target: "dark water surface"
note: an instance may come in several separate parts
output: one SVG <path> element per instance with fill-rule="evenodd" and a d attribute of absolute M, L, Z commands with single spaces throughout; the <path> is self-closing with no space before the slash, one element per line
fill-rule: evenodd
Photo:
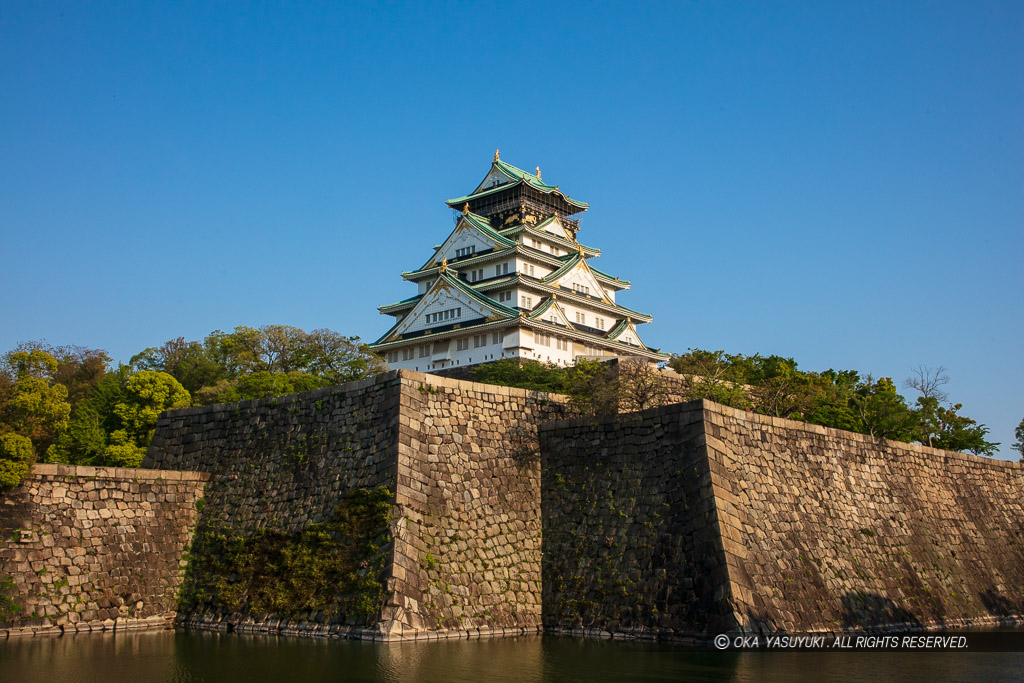
<path fill-rule="evenodd" d="M 350 641 L 162 631 L 112 634 L 89 634 L 11 639 L 0 643 L 0 680 L 4 683 L 156 682 L 303 681 L 434 681 L 442 682 L 509 681 L 761 681 L 1024 681 L 1024 653 L 786 652 L 707 652 L 660 644 L 544 636 L 451 641 L 378 644 Z"/>

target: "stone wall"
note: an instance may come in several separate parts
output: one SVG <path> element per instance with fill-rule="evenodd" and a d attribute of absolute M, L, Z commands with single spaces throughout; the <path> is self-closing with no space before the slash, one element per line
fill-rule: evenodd
<path fill-rule="evenodd" d="M 390 372 L 356 382 L 288 396 L 165 412 L 160 416 L 144 465 L 172 469 L 194 469 L 210 473 L 189 574 L 183 595 L 181 620 L 194 627 L 279 632 L 319 632 L 344 635 L 365 631 L 377 618 L 319 609 L 302 610 L 291 604 L 263 610 L 251 609 L 268 578 L 286 582 L 290 577 L 261 575 L 263 567 L 245 564 L 248 554 L 260 565 L 279 560 L 287 548 L 316 555 L 324 550 L 302 534 L 313 525 L 331 524 L 351 493 L 387 487 L 393 500 L 397 475 L 398 423 L 400 387 L 399 372 Z M 376 584 L 382 585 L 389 574 L 390 543 L 383 537 L 376 552 L 349 559 L 357 565 L 351 572 L 360 576 L 349 585 L 338 585 L 335 603 L 351 597 L 377 601 Z M 388 535 L 388 519 L 375 520 L 380 529 L 363 529 L 364 535 Z M 268 602 L 288 602 L 288 596 L 266 596 Z M 343 594 L 363 591 L 362 597 Z"/>
<path fill-rule="evenodd" d="M 618 417 L 612 422 L 567 421 L 542 426 L 545 624 L 551 627 L 637 632 L 664 637 L 697 637 L 735 628 L 751 631 L 796 631 L 948 626 L 995 623 L 1024 616 L 1024 512 L 1020 498 L 1024 477 L 1022 465 L 869 437 L 735 410 L 703 400 Z"/>
<path fill-rule="evenodd" d="M 724 548 L 730 568 L 733 607 L 740 623 L 750 629 L 827 630 L 889 627 L 903 623 L 916 626 L 990 623 L 1024 614 L 1024 468 L 1020 464 L 886 440 L 793 421 L 765 417 L 705 402 L 708 458 L 712 471 Z"/>
<path fill-rule="evenodd" d="M 182 579 L 181 562 L 194 526 L 206 476 L 195 472 L 164 472 L 142 469 L 122 469 L 39 464 L 22 484 L 3 495 L 0 514 L 0 636 L 81 631 L 168 627 L 176 614 L 178 589 Z"/>
<path fill-rule="evenodd" d="M 545 627 L 555 631 L 614 632 L 653 636 L 694 636 L 711 627 L 723 631 L 735 625 L 721 598 L 728 586 L 728 576 L 718 539 L 715 504 L 705 450 L 703 410 L 699 402 L 650 410 L 604 421 L 578 419 L 542 425 L 543 595 Z"/>
<path fill-rule="evenodd" d="M 393 633 L 424 630 L 463 631 L 485 628 L 537 630 L 541 624 L 541 552 L 540 463 L 537 428 L 541 422 L 564 416 L 563 397 L 519 389 L 478 384 L 402 371 L 402 386 L 397 499 L 404 528 L 396 540 L 395 565 L 396 600 L 391 613 Z"/>
<path fill-rule="evenodd" d="M 345 385 L 285 397 L 174 411 L 162 415 L 145 462 L 149 466 L 196 469 L 211 473 L 192 559 L 192 580 L 186 582 L 182 620 L 190 626 L 382 639 L 460 635 L 492 629 L 535 630 L 540 626 L 540 535 L 538 423 L 562 415 L 561 398 L 535 392 L 476 384 L 402 370 Z M 378 554 L 359 559 L 363 587 L 375 577 L 383 585 L 378 613 L 360 616 L 322 610 L 253 610 L 260 572 L 237 561 L 253 547 L 265 552 L 268 538 L 276 548 L 331 520 L 352 491 L 388 487 L 394 507 L 383 528 L 387 533 Z M 231 550 L 244 545 L 244 554 Z"/>

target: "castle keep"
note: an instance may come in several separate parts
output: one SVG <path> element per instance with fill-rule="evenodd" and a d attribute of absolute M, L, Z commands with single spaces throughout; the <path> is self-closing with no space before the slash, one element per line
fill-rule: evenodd
<path fill-rule="evenodd" d="M 382 313 L 396 317 L 395 325 L 370 346 L 387 360 L 391 368 L 433 372 L 506 358 L 524 358 L 559 365 L 572 365 L 579 356 L 606 358 L 633 356 L 656 362 L 669 357 L 644 345 L 635 327 L 653 318 L 615 303 L 617 293 L 630 288 L 630 283 L 596 269 L 589 262 L 601 252 L 578 241 L 579 219 L 573 218 L 588 209 L 588 204 L 569 198 L 557 186 L 543 183 L 539 167 L 533 175 L 501 160 L 496 150 L 490 170 L 471 194 L 446 201 L 449 206 L 461 212 L 451 233 L 419 268 L 401 273 L 403 278 L 418 285 L 417 295 L 379 308 Z"/>

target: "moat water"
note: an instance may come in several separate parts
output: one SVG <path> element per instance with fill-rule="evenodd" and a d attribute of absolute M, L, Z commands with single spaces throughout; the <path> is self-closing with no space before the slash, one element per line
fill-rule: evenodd
<path fill-rule="evenodd" d="M 477 640 L 378 644 L 350 641 L 160 631 L 114 634 L 91 634 L 11 639 L 0 643 L 0 680 L 21 683 L 151 682 L 372 681 L 434 681 L 441 682 L 514 681 L 524 683 L 535 681 L 856 681 L 873 680 L 928 681 L 1020 681 L 1024 676 L 1024 653 L 848 652 L 706 652 L 662 644 L 540 636 Z"/>

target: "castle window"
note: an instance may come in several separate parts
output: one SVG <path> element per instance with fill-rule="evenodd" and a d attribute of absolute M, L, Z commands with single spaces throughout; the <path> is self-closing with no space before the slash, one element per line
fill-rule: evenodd
<path fill-rule="evenodd" d="M 577 311 L 575 315 L 576 315 L 576 322 L 585 325 L 586 323 L 586 314 L 582 312 Z"/>
<path fill-rule="evenodd" d="M 469 337 L 464 337 L 456 340 L 456 350 L 458 351 L 467 350 L 469 347 Z"/>
<path fill-rule="evenodd" d="M 560 350 L 568 350 L 568 340 L 564 338 L 556 338 L 556 347 Z"/>
<path fill-rule="evenodd" d="M 405 360 L 413 360 L 415 352 L 413 348 L 402 349 L 402 358 L 405 362 Z"/>
<path fill-rule="evenodd" d="M 393 363 L 398 361 L 398 355 L 399 357 L 398 351 L 389 351 L 387 356 L 388 362 Z"/>
<path fill-rule="evenodd" d="M 532 309 L 532 298 L 524 295 L 521 298 L 521 308 L 528 309 Z"/>
<path fill-rule="evenodd" d="M 431 348 L 429 344 L 427 345 L 423 345 L 419 347 L 419 357 L 426 357 L 430 355 L 430 350 Z"/>
<path fill-rule="evenodd" d="M 600 317 L 596 317 L 595 320 L 596 327 L 601 330 L 605 330 L 605 321 L 604 319 Z"/>
<path fill-rule="evenodd" d="M 478 348 L 484 346 L 486 346 L 487 342 L 487 334 L 481 335 L 475 335 L 473 338 L 474 348 Z"/>
<path fill-rule="evenodd" d="M 542 346 L 550 346 L 551 340 L 551 336 L 547 334 L 539 332 L 535 332 L 534 336 L 536 344 Z"/>
<path fill-rule="evenodd" d="M 504 335 L 503 331 L 493 332 L 492 339 L 492 343 L 495 344 L 502 343 L 504 339 Z"/>

